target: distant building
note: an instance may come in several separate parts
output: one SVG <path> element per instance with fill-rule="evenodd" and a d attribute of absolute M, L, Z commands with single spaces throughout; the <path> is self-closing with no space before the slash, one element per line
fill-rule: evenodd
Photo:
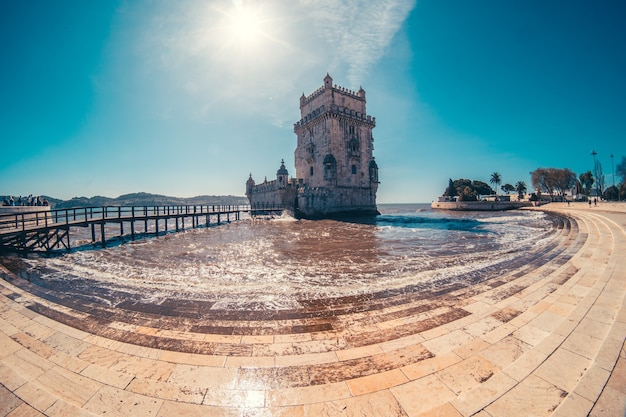
<path fill-rule="evenodd" d="M 301 119 L 293 125 L 297 138 L 295 154 L 296 178 L 290 178 L 283 160 L 274 180 L 256 184 L 251 174 L 246 184 L 246 194 L 253 209 L 261 210 L 265 208 L 280 207 L 292 213 L 297 218 L 322 218 L 377 214 L 376 197 L 379 182 L 378 167 L 373 156 L 373 140 L 372 131 L 375 126 L 375 118 L 366 114 L 366 95 L 362 87 L 356 92 L 332 84 L 332 77 L 327 74 L 321 87 L 307 97 L 303 94 L 300 98 Z"/>

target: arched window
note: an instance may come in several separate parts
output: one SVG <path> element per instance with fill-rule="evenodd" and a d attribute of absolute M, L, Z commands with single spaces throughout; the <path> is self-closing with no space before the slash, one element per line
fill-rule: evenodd
<path fill-rule="evenodd" d="M 351 172 L 352 174 L 356 174 L 357 172 L 356 164 L 355 166 L 354 163 L 351 167 Z"/>
<path fill-rule="evenodd" d="M 324 159 L 323 163 L 324 167 L 324 179 L 328 181 L 335 181 L 337 177 L 337 165 L 336 160 L 332 154 L 328 154 Z"/>
<path fill-rule="evenodd" d="M 310 176 L 313 176 L 314 174 L 314 169 L 311 165 L 310 170 Z"/>

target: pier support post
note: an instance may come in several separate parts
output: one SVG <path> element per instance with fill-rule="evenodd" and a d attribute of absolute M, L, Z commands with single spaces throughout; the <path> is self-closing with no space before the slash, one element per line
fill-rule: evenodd
<path fill-rule="evenodd" d="M 101 243 L 103 248 L 107 247 L 106 246 L 105 228 L 105 224 L 103 220 L 100 224 L 101 228 Z"/>

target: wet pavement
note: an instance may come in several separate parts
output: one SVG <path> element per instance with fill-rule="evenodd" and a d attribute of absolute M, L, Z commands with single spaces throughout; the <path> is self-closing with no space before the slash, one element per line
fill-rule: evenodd
<path fill-rule="evenodd" d="M 90 293 L 86 290 L 47 288 L 0 269 L 4 279 L 0 281 L 0 415 L 25 416 L 97 415 L 332 416 L 502 416 L 517 415 L 608 416 L 623 415 L 626 408 L 626 372 L 624 342 L 626 335 L 626 213 L 571 209 L 554 205 L 566 214 L 553 244 L 519 258 L 513 263 L 472 271 L 462 280 L 451 280 L 434 287 L 413 285 L 360 295 L 296 300 L 289 308 L 267 309 L 261 304 L 241 302 L 231 306 L 178 294 L 151 303 L 123 292 Z"/>

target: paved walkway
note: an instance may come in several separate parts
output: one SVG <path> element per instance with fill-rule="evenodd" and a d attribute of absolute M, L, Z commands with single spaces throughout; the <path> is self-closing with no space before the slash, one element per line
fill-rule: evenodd
<path fill-rule="evenodd" d="M 274 316 L 258 312 L 244 318 L 227 312 L 212 314 L 202 304 L 174 301 L 169 314 L 156 314 L 149 305 L 131 301 L 114 309 L 90 299 L 51 293 L 1 269 L 0 292 L 0 415 L 7 416 L 383 416 L 623 416 L 626 409 L 626 307 L 626 213 L 621 208 L 549 205 L 546 209 L 564 212 L 553 244 L 536 253 L 520 254 L 518 261 L 500 273 L 469 275 L 465 286 L 454 283 L 424 292 L 416 288 L 304 303 L 306 307 Z"/>

